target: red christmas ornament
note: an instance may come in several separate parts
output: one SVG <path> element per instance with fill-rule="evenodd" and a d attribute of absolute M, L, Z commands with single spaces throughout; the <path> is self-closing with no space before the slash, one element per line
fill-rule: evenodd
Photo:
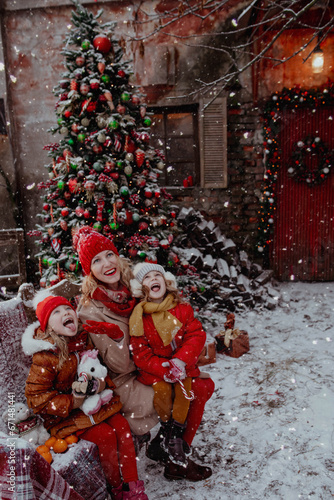
<path fill-rule="evenodd" d="M 119 70 L 118 73 L 117 73 L 120 78 L 125 78 L 126 74 L 124 70 Z"/>
<path fill-rule="evenodd" d="M 85 62 L 85 58 L 82 56 L 78 56 L 76 59 L 76 63 L 78 67 L 80 67 L 84 66 Z"/>
<path fill-rule="evenodd" d="M 72 116 L 72 112 L 68 110 L 67 109 L 64 113 L 65 118 L 70 118 L 68 117 Z"/>
<path fill-rule="evenodd" d="M 135 158 L 136 164 L 139 168 L 143 165 L 145 158 L 145 152 L 143 150 L 139 149 L 138 149 L 133 153 L 135 154 Z"/>
<path fill-rule="evenodd" d="M 139 223 L 138 228 L 140 231 L 144 231 L 148 229 L 148 223 L 147 223 L 143 221 Z"/>
<path fill-rule="evenodd" d="M 132 95 L 131 100 L 132 104 L 136 106 L 138 106 L 140 103 L 140 97 L 137 95 Z"/>
<path fill-rule="evenodd" d="M 71 199 L 72 196 L 70 192 L 69 191 L 65 191 L 64 193 L 64 197 L 66 201 L 67 200 Z"/>
<path fill-rule="evenodd" d="M 63 217 L 67 217 L 69 214 L 69 209 L 66 207 L 61 210 L 61 214 Z"/>
<path fill-rule="evenodd" d="M 117 172 L 111 172 L 110 177 L 114 180 L 118 180 L 119 178 L 119 173 Z"/>
<path fill-rule="evenodd" d="M 102 34 L 100 34 L 95 37 L 93 41 L 93 45 L 95 49 L 104 54 L 106 54 L 110 52 L 112 46 L 111 42 L 107 36 Z"/>
<path fill-rule="evenodd" d="M 145 197 L 147 198 L 151 198 L 153 195 L 152 191 L 151 191 L 148 189 L 146 189 L 144 193 Z"/>
<path fill-rule="evenodd" d="M 134 247 L 132 247 L 128 249 L 128 253 L 131 258 L 137 257 L 136 256 L 138 252 L 138 250 Z"/>
<path fill-rule="evenodd" d="M 128 211 L 126 211 L 126 218 L 124 222 L 125 225 L 131 225 L 133 223 L 132 212 Z"/>
<path fill-rule="evenodd" d="M 103 62 L 99 62 L 97 65 L 98 70 L 102 75 L 104 72 L 105 68 L 105 64 Z"/>
<path fill-rule="evenodd" d="M 78 217 L 82 217 L 84 213 L 84 209 L 80 206 L 78 206 L 75 210 L 75 212 Z"/>
<path fill-rule="evenodd" d="M 90 83 L 90 88 L 93 90 L 97 90 L 99 88 L 99 84 L 100 84 L 99 80 L 95 79 L 92 79 Z"/>
<path fill-rule="evenodd" d="M 119 114 L 123 115 L 126 111 L 126 107 L 124 105 L 120 104 L 118 105 L 117 105 L 116 109 Z"/>
<path fill-rule="evenodd" d="M 104 171 L 105 173 L 109 173 L 115 169 L 116 165 L 117 164 L 113 161 L 106 161 Z"/>
<path fill-rule="evenodd" d="M 65 207 L 66 205 L 66 203 L 64 199 L 58 199 L 57 201 L 57 205 L 60 207 Z"/>
<path fill-rule="evenodd" d="M 83 214 L 83 216 L 85 219 L 89 219 L 90 218 L 90 214 L 89 210 L 86 209 Z"/>
<path fill-rule="evenodd" d="M 60 222 L 60 226 L 62 230 L 67 231 L 68 227 L 68 225 L 66 221 L 61 219 Z"/>
<path fill-rule="evenodd" d="M 97 154 L 98 154 L 102 153 L 103 149 L 103 147 L 99 144 L 94 144 L 92 150 L 93 148 L 93 152 Z"/>
<path fill-rule="evenodd" d="M 79 190 L 78 181 L 76 178 L 73 178 L 68 181 L 69 190 L 71 193 L 75 193 Z"/>
<path fill-rule="evenodd" d="M 73 123 L 71 126 L 71 130 L 75 133 L 78 133 L 79 131 L 79 125 L 77 123 Z"/>
<path fill-rule="evenodd" d="M 50 209 L 50 205 L 46 203 L 44 204 L 43 205 L 43 210 L 48 211 Z"/>

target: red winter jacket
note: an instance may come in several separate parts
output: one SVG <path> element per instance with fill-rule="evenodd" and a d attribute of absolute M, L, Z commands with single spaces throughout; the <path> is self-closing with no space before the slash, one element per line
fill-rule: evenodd
<path fill-rule="evenodd" d="M 151 315 L 147 314 L 143 314 L 144 336 L 135 337 L 131 337 L 130 348 L 132 352 L 134 362 L 139 370 L 139 374 L 137 380 L 146 385 L 151 385 L 156 382 L 164 380 L 164 375 L 168 372 L 168 368 L 161 365 L 168 360 L 174 358 L 178 358 L 186 363 L 186 370 L 187 376 L 196 377 L 201 373 L 196 365 L 198 358 L 205 344 L 206 334 L 202 327 L 200 321 L 195 318 L 193 310 L 190 304 L 182 303 L 173 308 L 168 311 L 183 324 L 170 345 L 164 346 L 162 341 L 153 323 Z"/>

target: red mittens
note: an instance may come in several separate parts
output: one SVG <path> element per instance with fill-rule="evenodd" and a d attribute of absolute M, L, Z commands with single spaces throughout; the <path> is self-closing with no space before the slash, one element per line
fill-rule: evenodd
<path fill-rule="evenodd" d="M 114 340 L 121 340 L 124 336 L 124 334 L 118 325 L 112 323 L 87 320 L 84 326 L 86 330 L 90 333 L 97 334 L 103 334 Z"/>

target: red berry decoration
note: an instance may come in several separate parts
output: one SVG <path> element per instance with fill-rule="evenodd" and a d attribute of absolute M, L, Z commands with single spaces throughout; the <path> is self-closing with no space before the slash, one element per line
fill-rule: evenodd
<path fill-rule="evenodd" d="M 106 54 L 110 52 L 112 46 L 111 42 L 107 36 L 102 34 L 96 36 L 93 41 L 93 45 L 95 49 L 104 54 Z"/>

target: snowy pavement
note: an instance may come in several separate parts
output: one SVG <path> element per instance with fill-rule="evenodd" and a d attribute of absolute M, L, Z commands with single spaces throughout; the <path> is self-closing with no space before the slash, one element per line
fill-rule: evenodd
<path fill-rule="evenodd" d="M 215 393 L 207 405 L 203 421 L 193 444 L 193 458 L 213 467 L 213 475 L 208 480 L 197 483 L 182 481 L 169 481 L 163 477 L 163 467 L 146 458 L 143 449 L 139 459 L 140 477 L 145 480 L 147 493 L 150 500 L 167 498 L 173 500 L 232 500 L 244 499 L 325 500 L 334 498 L 334 386 L 333 382 L 334 332 L 334 283 L 285 283 L 278 286 L 281 297 L 281 306 L 272 311 L 266 310 L 252 310 L 236 312 L 236 328 L 248 330 L 250 338 L 250 352 L 239 359 L 233 359 L 223 355 L 218 355 L 217 363 L 203 369 L 210 373 L 216 384 Z M 216 316 L 222 327 L 215 328 L 205 325 L 209 340 L 224 327 L 225 316 Z"/>

